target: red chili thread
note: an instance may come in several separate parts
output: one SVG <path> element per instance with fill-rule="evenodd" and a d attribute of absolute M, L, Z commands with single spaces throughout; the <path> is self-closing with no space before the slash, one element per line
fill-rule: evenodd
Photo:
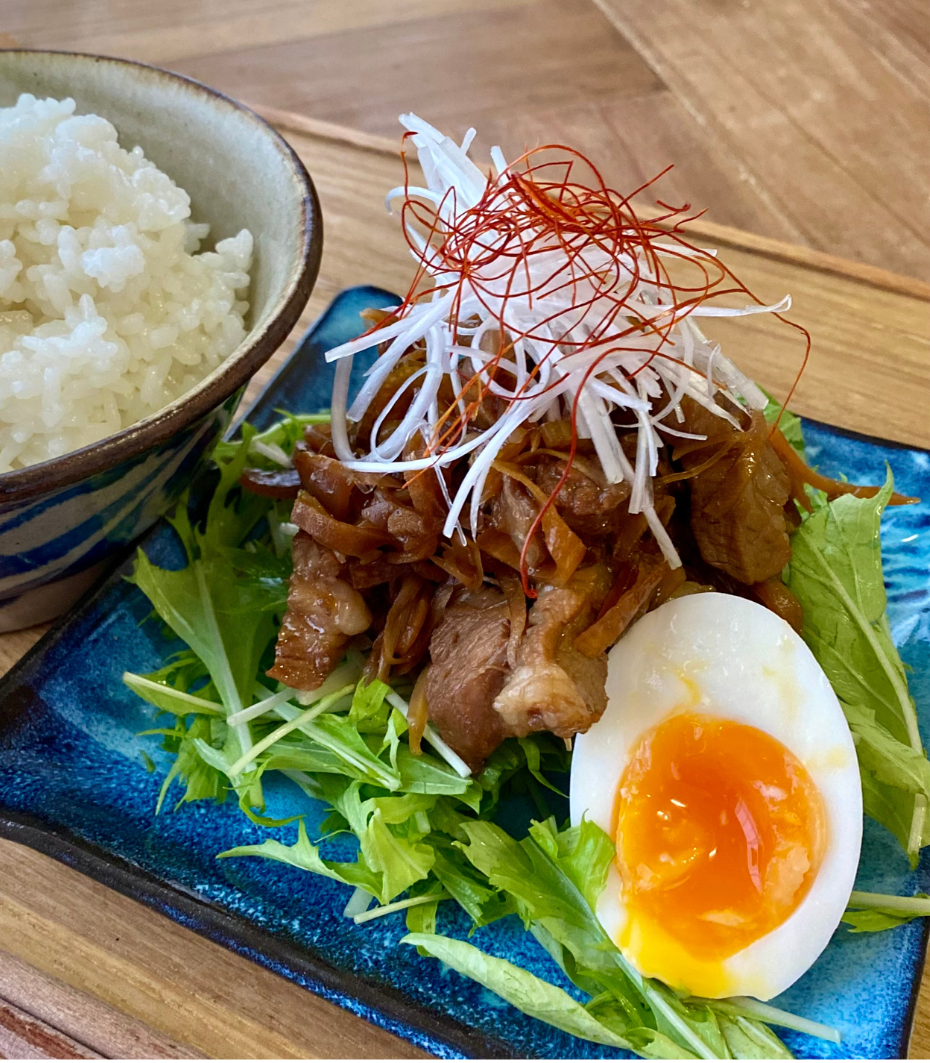
<path fill-rule="evenodd" d="M 527 151 L 495 179 L 489 172 L 484 192 L 475 206 L 457 212 L 455 189 L 451 189 L 438 207 L 417 198 L 412 191 L 405 147 L 409 132 L 404 134 L 401 155 L 404 170 L 403 233 L 417 262 L 416 276 L 395 315 L 401 316 L 419 300 L 440 290 L 453 290 L 450 330 L 456 336 L 465 281 L 497 325 L 498 349 L 482 370 L 471 375 L 439 418 L 424 453 L 440 455 L 463 436 L 489 392 L 489 383 L 505 354 L 523 340 L 552 343 L 545 330 L 563 316 L 579 318 L 603 299 L 607 308 L 584 339 L 569 339 L 564 332 L 555 339 L 564 356 L 602 345 L 610 346 L 584 373 L 582 388 L 608 354 L 628 350 L 643 355 L 642 347 L 623 346 L 623 340 L 634 333 L 648 333 L 655 337 L 655 346 L 642 366 L 625 374 L 630 380 L 657 357 L 680 362 L 666 350 L 675 324 L 709 299 L 740 293 L 759 305 L 765 305 L 725 264 L 684 237 L 682 227 L 705 213 L 690 214 L 690 203 L 677 208 L 657 199 L 665 213 L 647 222 L 638 216 L 631 200 L 657 182 L 671 165 L 626 195 L 608 187 L 596 166 L 582 153 L 565 145 L 551 144 Z M 507 300 L 554 294 L 571 290 L 570 307 L 553 313 L 531 330 L 516 334 L 505 323 Z M 572 403 L 570 449 L 563 474 L 529 530 L 521 553 L 520 570 L 526 596 L 537 597 L 528 580 L 526 557 L 528 546 L 569 475 L 577 447 L 578 390 Z M 644 275 L 640 254 L 652 273 L 645 280 L 656 286 L 670 310 L 660 318 L 639 320 L 628 303 Z M 697 268 L 700 277 L 694 285 L 672 281 L 665 259 L 677 259 Z M 806 347 L 802 363 L 784 405 L 790 401 L 809 359 L 812 339 L 806 329 L 778 313 L 774 317 L 805 335 Z M 559 253 L 551 271 L 533 283 L 530 263 L 554 251 Z M 594 179 L 589 185 L 573 178 L 577 166 L 586 167 Z M 440 271 L 452 278 L 421 289 L 424 279 Z M 595 266 L 585 261 L 585 252 L 601 251 L 608 260 Z M 541 362 L 529 369 L 523 392 L 539 373 Z M 423 246 L 412 237 L 413 222 L 423 231 Z M 589 282 L 592 293 L 582 298 L 578 285 Z M 493 290 L 501 280 L 506 286 L 502 297 Z M 555 284 L 568 263 L 568 278 Z M 477 396 L 464 401 L 473 387 Z"/>

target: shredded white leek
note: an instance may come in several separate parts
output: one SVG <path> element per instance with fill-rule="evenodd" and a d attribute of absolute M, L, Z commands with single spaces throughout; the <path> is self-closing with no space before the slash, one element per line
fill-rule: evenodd
<path fill-rule="evenodd" d="M 498 266 L 476 263 L 465 278 L 453 277 L 431 253 L 428 241 L 408 224 L 408 232 L 437 286 L 430 297 L 405 305 L 396 321 L 328 352 L 326 359 L 338 363 L 332 403 L 333 441 L 337 456 L 350 468 L 364 472 L 410 472 L 446 466 L 471 454 L 470 467 L 450 504 L 443 534 L 461 533 L 461 517 L 467 506 L 474 531 L 484 483 L 494 458 L 517 426 L 569 416 L 575 405 L 578 434 L 592 439 L 608 481 L 631 483 L 630 513 L 643 512 L 671 566 L 681 565 L 676 551 L 652 507 L 652 481 L 663 442 L 657 428 L 694 438 L 665 424 L 666 417 L 681 421 L 680 401 L 685 394 L 717 415 L 736 423 L 714 400 L 719 393 L 751 409 L 763 409 L 766 397 L 704 337 L 692 319 L 783 312 L 790 304 L 789 296 L 772 305 L 729 308 L 691 303 L 683 308 L 667 304 L 667 289 L 647 255 L 610 254 L 596 246 L 584 252 L 585 269 L 612 271 L 618 291 L 633 285 L 627 300 L 631 315 L 671 327 L 663 352 L 671 357 L 655 358 L 655 338 L 647 331 L 625 337 L 622 350 L 579 347 L 609 310 L 609 294 L 597 293 L 589 279 L 577 277 L 567 254 L 558 247 L 526 258 L 519 266 L 528 294 L 511 291 Z M 387 202 L 412 194 L 429 202 L 446 225 L 480 201 L 491 181 L 501 182 L 509 171 L 500 148 L 491 149 L 494 177 L 488 177 L 467 156 L 475 132 L 471 129 L 460 146 L 411 113 L 399 120 L 412 133 L 427 187 L 391 190 Z M 445 380 L 459 396 L 463 380 L 474 377 L 511 405 L 491 427 L 462 426 L 462 435 L 422 458 L 401 458 L 408 442 L 420 433 L 427 440 L 438 427 L 439 393 Z M 424 349 L 424 370 L 403 382 L 355 453 L 350 446 L 348 424 L 360 422 L 403 354 L 414 344 Z M 491 375 L 493 362 L 480 347 L 481 337 L 502 324 L 516 338 L 506 367 L 515 381 L 512 391 Z M 348 383 L 354 354 L 387 342 L 388 346 L 369 370 L 363 387 L 349 407 Z M 634 414 L 638 441 L 634 464 L 624 457 L 612 416 L 619 410 Z M 388 410 L 406 389 L 411 393 L 402 417 L 387 440 L 378 440 Z M 658 254 L 697 255 L 686 248 L 658 245 Z M 480 242 L 492 248 L 497 235 L 490 231 Z M 662 395 L 662 409 L 652 405 Z"/>

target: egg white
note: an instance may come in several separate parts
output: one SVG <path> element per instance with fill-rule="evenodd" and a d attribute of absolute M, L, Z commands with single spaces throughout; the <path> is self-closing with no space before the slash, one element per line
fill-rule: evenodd
<path fill-rule="evenodd" d="M 729 958 L 706 965 L 719 968 L 719 996 L 745 995 L 767 1000 L 788 988 L 812 965 L 828 943 L 848 902 L 859 860 L 862 829 L 862 796 L 855 749 L 843 712 L 830 683 L 807 646 L 786 622 L 759 604 L 735 596 L 703 592 L 670 601 L 640 619 L 609 653 L 606 711 L 598 722 L 575 740 L 570 783 L 571 823 L 586 817 L 610 834 L 618 783 L 641 736 L 675 712 L 704 712 L 760 729 L 782 742 L 804 765 L 821 794 L 825 810 L 827 838 L 822 863 L 807 895 L 785 922 Z M 596 913 L 606 931 L 644 975 L 673 981 L 654 958 L 642 969 L 639 945 L 621 940 L 629 920 L 622 900 L 620 874 L 613 865 Z"/>

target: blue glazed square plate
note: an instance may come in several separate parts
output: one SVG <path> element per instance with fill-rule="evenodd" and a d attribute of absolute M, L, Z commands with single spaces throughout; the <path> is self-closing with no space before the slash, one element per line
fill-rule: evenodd
<path fill-rule="evenodd" d="M 215 860 L 215 854 L 234 845 L 260 842 L 270 834 L 292 843 L 294 826 L 267 831 L 246 821 L 235 804 L 192 804 L 155 817 L 156 795 L 169 762 L 155 738 L 137 736 L 153 724 L 153 710 L 122 685 L 121 673 L 154 671 L 177 647 L 148 616 L 151 608 L 142 593 L 123 579 L 131 567 L 129 559 L 77 606 L 0 682 L 0 833 L 57 858 L 442 1057 L 590 1058 L 621 1055 L 531 1020 L 476 985 L 397 943 L 404 931 L 402 912 L 359 927 L 342 916 L 348 888 L 282 864 L 251 860 Z M 813 1058 L 885 1058 L 905 1055 L 927 939 L 922 919 L 881 934 L 854 935 L 841 927 L 816 965 L 776 1003 L 842 1030 L 840 1047 L 789 1032 L 784 1039 L 798 1056 Z M 892 634 L 907 665 L 926 743 L 930 743 L 930 502 L 889 512 L 884 524 L 885 569 Z M 360 310 L 397 301 L 390 293 L 366 287 L 347 290 L 333 302 L 246 416 L 261 428 L 273 422 L 279 409 L 311 412 L 328 407 L 332 375 L 321 354 L 361 332 Z M 805 422 L 808 455 L 824 473 L 881 483 L 890 462 L 900 491 L 930 500 L 930 454 Z M 913 873 L 891 836 L 868 821 L 857 889 L 903 894 L 930 889 L 930 860 Z M 576 992 L 514 917 L 475 932 L 473 942 Z M 272 815 L 304 814 L 312 838 L 323 817 L 323 808 L 285 781 L 267 794 Z M 162 521 L 142 542 L 154 562 L 168 565 L 177 548 L 172 530 Z M 438 931 L 464 937 L 471 922 L 455 905 L 440 907 Z M 352 859 L 353 840 L 342 835 L 327 842 L 332 859 Z M 143 752 L 157 764 L 154 774 L 146 768 Z"/>

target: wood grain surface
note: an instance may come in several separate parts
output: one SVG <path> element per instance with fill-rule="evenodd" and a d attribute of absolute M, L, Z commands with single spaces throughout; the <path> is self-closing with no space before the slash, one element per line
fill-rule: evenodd
<path fill-rule="evenodd" d="M 327 239 L 320 277 L 300 327 L 309 323 L 341 288 L 362 282 L 403 290 L 410 277 L 409 259 L 393 219 L 383 212 L 383 193 L 400 179 L 396 153 L 382 148 L 387 119 L 368 122 L 362 97 L 326 95 L 315 62 L 333 54 L 358 54 L 377 75 L 372 92 L 405 77 L 410 93 L 429 103 L 428 82 L 387 45 L 413 36 L 436 48 L 449 32 L 472 57 L 493 44 L 468 39 L 469 26 L 483 25 L 488 38 L 516 32 L 528 17 L 554 27 L 546 62 L 524 64 L 512 80 L 482 81 L 488 126 L 505 141 L 556 132 L 573 141 L 602 135 L 611 108 L 576 97 L 562 109 L 552 97 L 551 82 L 580 77 L 562 55 L 569 41 L 592 52 L 581 81 L 615 103 L 628 83 L 637 85 L 623 106 L 640 114 L 639 136 L 611 156 L 611 180 L 653 165 L 651 152 L 680 150 L 693 167 L 678 174 L 682 194 L 698 200 L 688 183 L 720 193 L 709 222 L 700 222 L 694 233 L 707 246 L 718 246 L 728 262 L 763 299 L 794 295 L 794 316 L 814 333 L 814 353 L 793 405 L 801 414 L 913 444 L 930 446 L 930 359 L 926 341 L 930 296 L 927 286 L 881 267 L 920 270 L 927 247 L 898 236 L 894 255 L 878 236 L 869 244 L 863 227 L 847 229 L 838 208 L 833 221 L 846 243 L 821 238 L 817 225 L 790 220 L 799 204 L 792 195 L 772 206 L 759 174 L 747 179 L 731 131 L 726 152 L 689 155 L 695 115 L 656 74 L 649 35 L 633 46 L 599 13 L 574 0 L 548 6 L 535 0 L 413 0 L 405 5 L 381 0 L 305 3 L 274 0 L 257 12 L 251 0 L 201 0 L 193 11 L 185 0 L 143 6 L 133 0 L 103 0 L 71 6 L 67 30 L 62 24 L 63 0 L 0 1 L 1 26 L 25 44 L 120 52 L 186 69 L 242 96 L 307 107 L 314 118 L 276 116 L 309 168 L 322 198 Z M 10 842 L 0 842 L 0 990 L 10 1018 L 0 1022 L 11 1038 L 0 1042 L 0 1056 L 32 1042 L 21 1033 L 30 1025 L 73 1044 L 74 1057 L 133 1055 L 131 1039 L 151 1057 L 198 1054 L 224 1058 L 414 1056 L 414 1048 L 56 863 Z M 793 332 L 761 317 L 721 323 L 717 333 L 730 356 L 776 394 L 786 393 L 803 353 Z M 885 65 L 898 62 L 896 77 L 922 92 L 920 39 L 904 3 L 880 12 L 836 2 L 832 15 L 873 34 L 872 58 Z M 0 637 L 0 672 L 9 667 L 43 633 L 41 628 Z M 911 1055 L 930 1056 L 930 1012 L 925 985 L 916 1019 Z M 442 115 L 423 107 L 426 116 L 464 125 L 471 117 L 453 91 L 436 96 Z M 694 30 L 694 55 L 667 59 L 668 71 L 700 62 L 701 34 Z M 289 350 L 287 344 L 249 387 L 253 396 Z M 633 18 L 640 3 L 625 0 L 609 10 L 611 19 Z M 731 10 L 751 41 L 752 19 L 722 0 L 712 10 Z M 502 104 L 517 87 L 526 93 L 517 103 L 527 116 Z M 866 172 L 848 164 L 855 188 L 865 187 Z M 356 121 L 363 134 L 338 129 L 335 120 Z M 724 223 L 751 225 L 761 236 L 736 232 Z M 611 81 L 614 60 L 623 60 L 624 77 Z M 834 257 L 837 249 L 857 256 L 858 265 Z M 14 987 L 28 984 L 35 990 L 14 1000 Z M 271 49 L 253 67 L 252 52 Z M 893 180 L 904 179 L 888 158 Z M 802 238 L 807 249 L 782 242 Z M 379 61 L 375 38 L 386 42 Z M 725 138 L 726 122 L 713 134 Z"/>
<path fill-rule="evenodd" d="M 53 975 L 41 971 L 5 951 L 0 950 L 0 1000 L 15 1013 L 29 1018 L 38 1028 L 39 1038 L 33 1035 L 28 1038 L 33 1044 L 38 1038 L 40 1048 L 51 1033 L 66 1039 L 83 1052 L 110 1058 L 196 1058 L 198 1053 L 190 1047 L 170 1038 L 86 992 L 77 989 Z M 0 1052 L 10 1056 L 9 1045 L 4 1043 L 2 1028 L 11 1026 L 0 1018 Z M 20 1034 L 21 1041 L 28 1037 Z"/>
<path fill-rule="evenodd" d="M 242 98 L 397 138 L 397 114 L 412 109 L 455 136 L 476 125 L 479 145 L 501 143 L 511 154 L 540 142 L 567 141 L 590 153 L 619 188 L 632 188 L 674 162 L 661 190 L 669 202 L 687 201 L 709 209 L 712 220 L 905 273 L 930 275 L 930 218 L 926 166 L 930 135 L 930 41 L 925 0 L 355 0 L 0 0 L 0 27 L 26 46 L 75 49 L 135 58 L 177 69 Z"/>

